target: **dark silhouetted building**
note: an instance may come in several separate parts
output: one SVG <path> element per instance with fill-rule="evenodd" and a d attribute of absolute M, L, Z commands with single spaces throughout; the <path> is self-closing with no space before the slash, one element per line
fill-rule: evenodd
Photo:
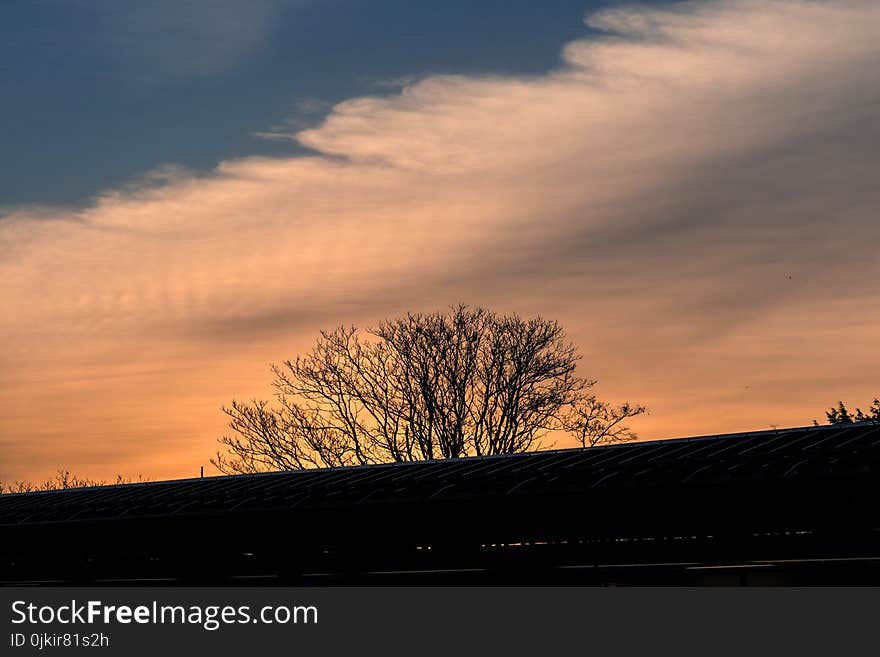
<path fill-rule="evenodd" d="M 232 476 L 0 496 L 0 582 L 56 584 L 496 584 L 740 584 L 880 584 L 880 425 L 860 425 L 803 428 L 455 460 Z"/>

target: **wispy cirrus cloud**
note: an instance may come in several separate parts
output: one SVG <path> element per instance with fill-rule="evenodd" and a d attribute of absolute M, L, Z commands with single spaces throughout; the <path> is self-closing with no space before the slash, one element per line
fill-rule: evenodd
<path fill-rule="evenodd" d="M 107 46 L 108 50 L 128 68 L 134 77 L 153 82 L 217 74 L 252 53 L 269 37 L 275 24 L 286 12 L 305 4 L 308 0 L 153 0 L 146 2 L 131 0 L 95 0 L 82 6 L 95 17 L 96 31 L 94 36 Z"/>
<path fill-rule="evenodd" d="M 316 98 L 310 98 L 297 102 L 292 113 L 286 117 L 284 121 L 272 126 L 268 130 L 253 132 L 252 136 L 259 139 L 300 143 L 299 133 L 303 130 L 312 127 L 321 122 L 326 115 L 333 109 L 333 104 Z"/>
<path fill-rule="evenodd" d="M 136 461 L 140 471 L 172 475 L 210 452 L 223 420 L 215 408 L 235 395 L 267 394 L 265 364 L 307 347 L 318 328 L 461 301 L 559 317 L 582 347 L 587 371 L 602 378 L 608 397 L 630 396 L 654 408 L 643 432 L 654 436 L 806 422 L 837 396 L 866 394 L 880 363 L 872 344 L 880 316 L 876 169 L 879 127 L 880 7 L 864 0 L 838 2 L 729 0 L 680 4 L 671 9 L 621 8 L 586 17 L 606 35 L 567 44 L 560 69 L 537 76 L 426 76 L 385 97 L 356 98 L 336 105 L 318 126 L 300 131 L 294 121 L 271 129 L 272 138 L 293 138 L 315 154 L 290 159 L 246 158 L 221 163 L 211 177 L 167 171 L 155 181 L 106 192 L 90 208 L 52 212 L 8 211 L 0 222 L 0 274 L 6 288 L 1 316 L 0 399 L 12 412 L 0 419 L 1 469 L 36 471 L 51 443 L 63 465 L 79 459 L 87 467 Z M 80 458 L 85 444 L 101 445 L 101 454 Z M 17 436 L 28 436 L 40 448 L 23 448 Z"/>

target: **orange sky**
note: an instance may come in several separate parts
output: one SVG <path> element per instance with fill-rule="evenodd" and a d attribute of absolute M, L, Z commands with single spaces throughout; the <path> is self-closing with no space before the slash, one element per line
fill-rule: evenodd
<path fill-rule="evenodd" d="M 346 323 L 366 324 L 409 310 L 435 310 L 459 302 L 559 319 L 583 354 L 583 375 L 600 379 L 597 391 L 604 399 L 645 403 L 652 413 L 632 424 L 645 439 L 807 424 L 838 398 L 862 406 L 880 392 L 878 273 L 880 133 L 880 5 L 863 0 L 832 3 L 735 0 L 684 5 L 680 10 L 621 9 L 587 17 L 591 25 L 620 35 L 567 44 L 563 67 L 541 76 L 427 76 L 390 97 L 356 98 L 335 106 L 320 127 L 290 136 L 317 152 L 301 159 L 246 158 L 224 162 L 207 178 L 171 166 L 103 194 L 88 208 L 8 208 L 0 211 L 0 341 L 0 479 L 42 479 L 63 466 L 83 476 L 111 478 L 117 473 L 162 478 L 195 475 L 213 453 L 225 423 L 220 404 L 270 393 L 268 365 L 309 348 L 319 329 Z"/>

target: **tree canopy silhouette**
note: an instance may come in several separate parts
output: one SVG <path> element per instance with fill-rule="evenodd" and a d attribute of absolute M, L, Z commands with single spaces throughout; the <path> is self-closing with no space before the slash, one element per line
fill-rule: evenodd
<path fill-rule="evenodd" d="M 862 411 L 862 409 L 857 407 L 854 412 L 850 411 L 846 406 L 843 401 L 838 401 L 837 406 L 831 408 L 825 413 L 829 424 L 835 425 L 842 424 L 849 424 L 863 422 L 869 422 L 880 423 L 880 399 L 874 398 L 872 403 L 867 412 Z"/>
<path fill-rule="evenodd" d="M 590 393 L 596 381 L 575 374 L 580 357 L 559 323 L 538 317 L 528 319 L 461 305 L 444 313 L 408 314 L 363 331 L 349 325 L 321 333 L 311 352 L 273 367 L 274 402 L 258 399 L 223 407 L 233 433 L 218 440 L 225 449 L 211 461 L 224 474 L 439 459 L 521 452 L 539 447 L 542 437 L 554 430 L 570 432 L 584 446 L 636 439 L 624 421 L 646 411 L 638 404 L 609 405 Z"/>

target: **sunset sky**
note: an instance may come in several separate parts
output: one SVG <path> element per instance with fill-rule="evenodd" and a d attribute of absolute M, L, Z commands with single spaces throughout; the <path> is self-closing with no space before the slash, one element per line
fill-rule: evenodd
<path fill-rule="evenodd" d="M 838 398 L 863 407 L 880 391 L 880 4 L 875 0 L 734 0 L 649 4 L 447 0 L 436 2 L 341 0 L 11 0 L 0 11 L 0 480 L 45 479 L 59 468 L 97 478 L 196 476 L 214 452 L 225 425 L 221 404 L 271 394 L 269 365 L 307 350 L 320 330 L 344 323 L 367 325 L 403 312 L 437 310 L 459 302 L 560 320 L 581 351 L 583 376 L 600 379 L 595 392 L 612 402 L 643 402 L 651 412 L 631 424 L 644 439 L 806 425 Z"/>

